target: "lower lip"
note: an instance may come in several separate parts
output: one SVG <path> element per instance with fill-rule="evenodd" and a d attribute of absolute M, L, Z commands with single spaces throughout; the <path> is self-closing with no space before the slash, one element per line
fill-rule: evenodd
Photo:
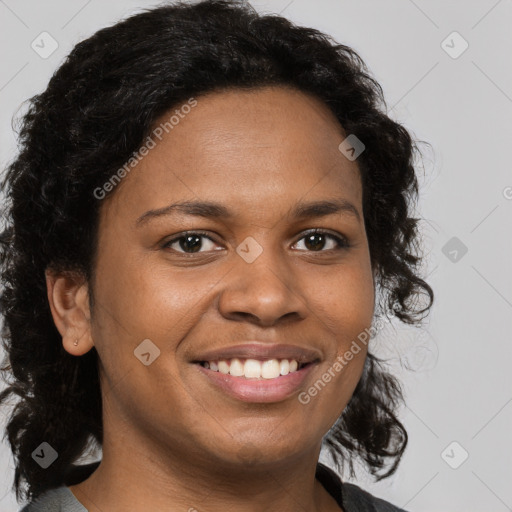
<path fill-rule="evenodd" d="M 283 376 L 272 379 L 248 379 L 230 375 L 208 369 L 198 364 L 195 364 L 201 373 L 207 377 L 211 383 L 230 396 L 241 401 L 248 402 L 267 403 L 283 401 L 297 392 L 304 380 L 312 370 L 315 364 L 311 363 L 301 369 Z"/>

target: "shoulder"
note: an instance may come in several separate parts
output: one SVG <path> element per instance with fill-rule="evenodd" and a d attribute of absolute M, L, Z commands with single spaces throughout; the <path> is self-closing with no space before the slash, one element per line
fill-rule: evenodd
<path fill-rule="evenodd" d="M 19 512 L 88 512 L 86 508 L 78 501 L 69 487 L 81 482 L 90 476 L 100 464 L 101 460 L 83 465 L 72 465 L 66 478 L 64 483 L 60 486 L 46 491 L 37 498 L 22 508 Z"/>
<path fill-rule="evenodd" d="M 321 463 L 317 463 L 316 477 L 336 501 L 341 506 L 345 512 L 407 512 L 382 499 L 376 497 L 365 491 L 356 485 L 348 483 L 342 482 L 341 478 L 329 467 Z"/>
<path fill-rule="evenodd" d="M 348 483 L 343 483 L 342 486 L 343 506 L 347 512 L 357 511 L 358 512 L 407 512 L 403 509 L 399 508 L 384 500 L 376 497 L 365 491 L 356 485 Z"/>
<path fill-rule="evenodd" d="M 67 486 L 62 486 L 57 488 L 46 491 L 37 498 L 23 507 L 19 512 L 88 512 L 76 499 L 70 490 Z"/>
<path fill-rule="evenodd" d="M 61 487 L 49 490 L 40 495 L 40 496 L 23 507 L 19 512 L 44 512 L 52 510 L 61 511 L 60 505 L 62 496 L 62 488 Z"/>

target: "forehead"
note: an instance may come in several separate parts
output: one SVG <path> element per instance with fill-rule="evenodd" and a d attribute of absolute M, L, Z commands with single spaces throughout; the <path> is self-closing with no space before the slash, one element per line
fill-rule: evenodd
<path fill-rule="evenodd" d="M 159 130 L 161 140 L 153 136 L 155 145 L 123 180 L 119 190 L 114 193 L 113 202 L 119 201 L 136 209 L 160 208 L 178 199 L 208 199 L 230 204 L 249 211 L 255 206 L 257 211 L 262 210 L 262 200 L 267 200 L 266 209 L 270 204 L 283 203 L 309 195 L 314 199 L 327 194 L 332 197 L 338 195 L 358 203 L 361 195 L 359 172 L 356 162 L 349 161 L 337 148 L 346 135 L 335 116 L 324 103 L 314 97 L 294 89 L 279 87 L 266 87 L 254 90 L 231 90 L 212 93 L 194 98 L 197 103 L 193 108 L 181 109 L 179 104 L 162 116 L 155 124 L 153 132 L 167 123 L 167 130 Z M 168 123 L 173 116 L 173 124 Z"/>

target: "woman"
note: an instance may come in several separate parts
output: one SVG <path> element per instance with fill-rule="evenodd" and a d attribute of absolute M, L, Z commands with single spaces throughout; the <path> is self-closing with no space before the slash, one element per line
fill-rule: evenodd
<path fill-rule="evenodd" d="M 409 217 L 418 189 L 413 160 L 417 146 L 404 128 L 384 115 L 382 92 L 356 53 L 315 30 L 295 26 L 279 16 L 260 16 L 247 4 L 216 0 L 154 8 L 102 30 L 76 46 L 43 93 L 33 98 L 22 125 L 20 154 L 7 171 L 4 183 L 6 228 L 1 237 L 3 343 L 8 355 L 3 371 L 10 384 L 0 397 L 19 396 L 6 430 L 16 460 L 15 485 L 17 496 L 31 501 L 23 511 L 269 510 L 346 511 L 400 510 L 341 479 L 318 459 L 323 444 L 339 466 L 353 472 L 353 460 L 358 456 L 378 480 L 394 474 L 407 443 L 407 433 L 395 414 L 402 398 L 399 384 L 367 349 L 374 320 L 394 315 L 405 323 L 419 323 L 432 305 L 433 291 L 419 276 L 417 219 Z M 88 465 L 77 462 L 101 446 L 101 460 Z"/>

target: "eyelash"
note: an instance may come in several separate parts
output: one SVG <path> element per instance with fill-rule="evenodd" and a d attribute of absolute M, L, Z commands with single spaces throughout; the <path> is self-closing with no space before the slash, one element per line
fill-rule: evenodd
<path fill-rule="evenodd" d="M 337 247 L 333 249 L 314 251 L 304 251 L 302 252 L 321 253 L 328 253 L 331 251 L 336 251 L 350 248 L 352 246 L 345 237 L 339 235 L 335 235 L 327 231 L 319 229 L 312 229 L 305 232 L 302 237 L 297 240 L 297 242 L 311 235 L 316 234 L 325 235 L 335 240 Z M 192 235 L 198 235 L 206 238 L 215 243 L 217 243 L 208 233 L 201 231 L 188 231 L 181 234 L 166 242 L 163 246 L 163 248 L 170 248 L 171 245 L 180 240 Z M 175 251 L 179 254 L 187 256 L 193 256 L 199 253 L 190 253 Z"/>

